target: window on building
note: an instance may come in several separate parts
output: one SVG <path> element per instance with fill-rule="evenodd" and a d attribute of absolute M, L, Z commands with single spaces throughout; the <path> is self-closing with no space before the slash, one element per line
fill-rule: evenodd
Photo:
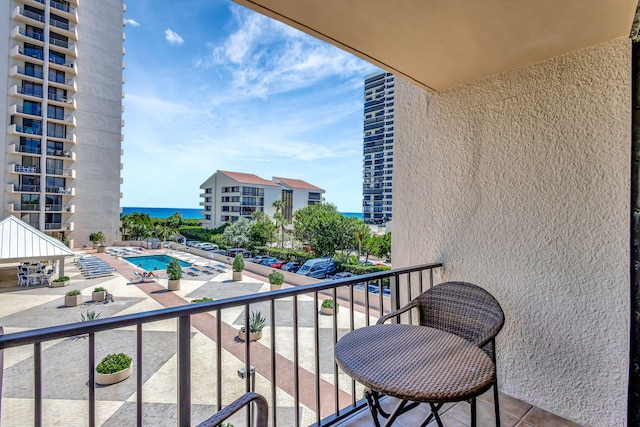
<path fill-rule="evenodd" d="M 38 78 L 42 78 L 43 76 L 43 69 L 41 65 L 40 65 L 27 62 L 25 64 L 25 73 L 26 75 Z"/>
<path fill-rule="evenodd" d="M 291 221 L 293 216 L 293 190 L 283 189 L 281 195 L 282 200 L 283 204 L 283 213 L 282 211 L 283 216 L 287 221 Z"/>
<path fill-rule="evenodd" d="M 62 71 L 57 70 L 50 68 L 49 71 L 49 81 L 55 82 L 57 83 L 64 84 L 66 80 L 65 73 Z"/>
<path fill-rule="evenodd" d="M 56 123 L 48 122 L 47 123 L 47 136 L 51 137 L 60 138 L 66 138 L 66 125 Z"/>
<path fill-rule="evenodd" d="M 29 114 L 33 115 L 40 116 L 42 115 L 41 104 L 40 102 L 36 102 L 25 100 L 23 102 L 23 111 L 25 114 Z"/>
<path fill-rule="evenodd" d="M 60 120 L 64 120 L 64 108 L 59 106 L 49 105 L 47 107 L 47 116 L 48 118 Z M 53 135 L 48 135 L 51 136 Z"/>
<path fill-rule="evenodd" d="M 42 84 L 35 83 L 28 81 L 23 80 L 22 83 L 22 92 L 23 94 L 42 98 L 43 91 L 42 88 Z"/>

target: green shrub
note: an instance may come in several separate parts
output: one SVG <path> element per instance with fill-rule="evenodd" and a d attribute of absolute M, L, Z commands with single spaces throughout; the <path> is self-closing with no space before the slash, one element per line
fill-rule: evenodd
<path fill-rule="evenodd" d="M 105 235 L 101 232 L 94 232 L 96 233 L 91 233 L 89 236 L 89 240 L 93 243 L 95 243 L 99 245 L 103 244 L 105 240 Z"/>
<path fill-rule="evenodd" d="M 317 256 L 313 254 L 307 252 L 303 252 L 285 249 L 266 247 L 263 246 L 254 248 L 258 253 L 277 258 L 282 260 L 286 262 L 298 262 L 303 265 L 307 260 L 317 258 Z"/>
<path fill-rule="evenodd" d="M 322 303 L 322 307 L 325 308 L 333 309 L 334 307 L 334 302 L 332 298 L 331 300 L 330 298 L 328 299 L 324 299 Z M 339 304 L 335 304 L 337 307 L 338 305 Z"/>
<path fill-rule="evenodd" d="M 235 256 L 232 267 L 234 272 L 240 272 L 244 271 L 245 265 L 243 254 L 239 253 Z"/>
<path fill-rule="evenodd" d="M 168 264 L 166 269 L 169 281 L 170 280 L 180 280 L 182 275 L 182 270 L 180 265 L 177 259 L 176 258 L 172 258 L 170 262 Z"/>
<path fill-rule="evenodd" d="M 387 266 L 381 266 L 369 265 L 365 266 L 359 265 L 343 264 L 342 266 L 343 270 L 351 273 L 355 275 L 362 275 L 381 271 L 385 271 L 391 268 Z"/>
<path fill-rule="evenodd" d="M 202 298 L 197 298 L 192 300 L 191 303 L 201 303 L 206 302 L 213 301 L 213 299 L 209 297 L 204 297 Z"/>
<path fill-rule="evenodd" d="M 103 287 L 96 287 L 93 292 L 104 292 L 107 290 Z"/>
<path fill-rule="evenodd" d="M 112 374 L 123 370 L 131 366 L 132 358 L 123 353 L 116 354 L 111 354 L 102 359 L 102 361 L 96 366 L 96 371 L 101 374 Z"/>
<path fill-rule="evenodd" d="M 93 311 L 88 310 L 85 316 L 85 313 L 81 313 L 81 321 L 84 322 L 95 320 L 99 319 L 101 313 L 97 313 Z"/>
<path fill-rule="evenodd" d="M 58 278 L 53 280 L 53 282 L 63 282 L 68 281 L 71 279 L 67 276 L 61 276 Z"/>
<path fill-rule="evenodd" d="M 273 270 L 269 275 L 269 283 L 273 285 L 282 285 L 284 281 L 284 275 L 281 271 Z"/>
<path fill-rule="evenodd" d="M 69 291 L 64 295 L 69 296 L 74 296 L 81 295 L 81 292 L 78 290 L 73 290 Z"/>

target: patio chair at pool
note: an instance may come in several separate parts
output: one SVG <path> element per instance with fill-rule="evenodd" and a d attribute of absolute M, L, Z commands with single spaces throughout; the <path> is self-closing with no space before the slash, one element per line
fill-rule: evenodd
<path fill-rule="evenodd" d="M 134 275 L 135 277 L 131 279 L 131 283 L 133 284 L 146 283 L 154 282 L 156 277 L 155 276 L 151 277 L 147 277 L 143 276 L 137 272 L 134 271 Z"/>

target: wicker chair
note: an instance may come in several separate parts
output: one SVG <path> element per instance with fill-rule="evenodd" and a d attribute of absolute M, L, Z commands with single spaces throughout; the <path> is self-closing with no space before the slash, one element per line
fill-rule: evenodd
<path fill-rule="evenodd" d="M 502 328 L 504 323 L 504 313 L 496 299 L 485 290 L 473 284 L 464 282 L 445 282 L 431 288 L 415 298 L 405 306 L 380 318 L 377 323 L 380 324 L 394 317 L 400 319 L 399 315 L 409 311 L 414 308 L 418 310 L 419 324 L 449 332 L 464 338 L 480 347 L 496 362 L 495 347 L 495 338 Z M 495 409 L 496 426 L 500 427 L 497 375 L 493 385 Z M 472 402 L 472 412 L 475 412 L 475 398 Z"/>

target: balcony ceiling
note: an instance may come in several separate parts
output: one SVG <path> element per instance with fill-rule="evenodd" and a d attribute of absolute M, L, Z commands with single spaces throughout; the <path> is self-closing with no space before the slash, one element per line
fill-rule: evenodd
<path fill-rule="evenodd" d="M 354 54 L 384 69 L 430 90 L 440 91 L 494 74 L 534 63 L 621 37 L 629 36 L 638 0 L 493 0 L 471 1 L 448 0 L 234 0 L 240 4 L 287 24 Z"/>

